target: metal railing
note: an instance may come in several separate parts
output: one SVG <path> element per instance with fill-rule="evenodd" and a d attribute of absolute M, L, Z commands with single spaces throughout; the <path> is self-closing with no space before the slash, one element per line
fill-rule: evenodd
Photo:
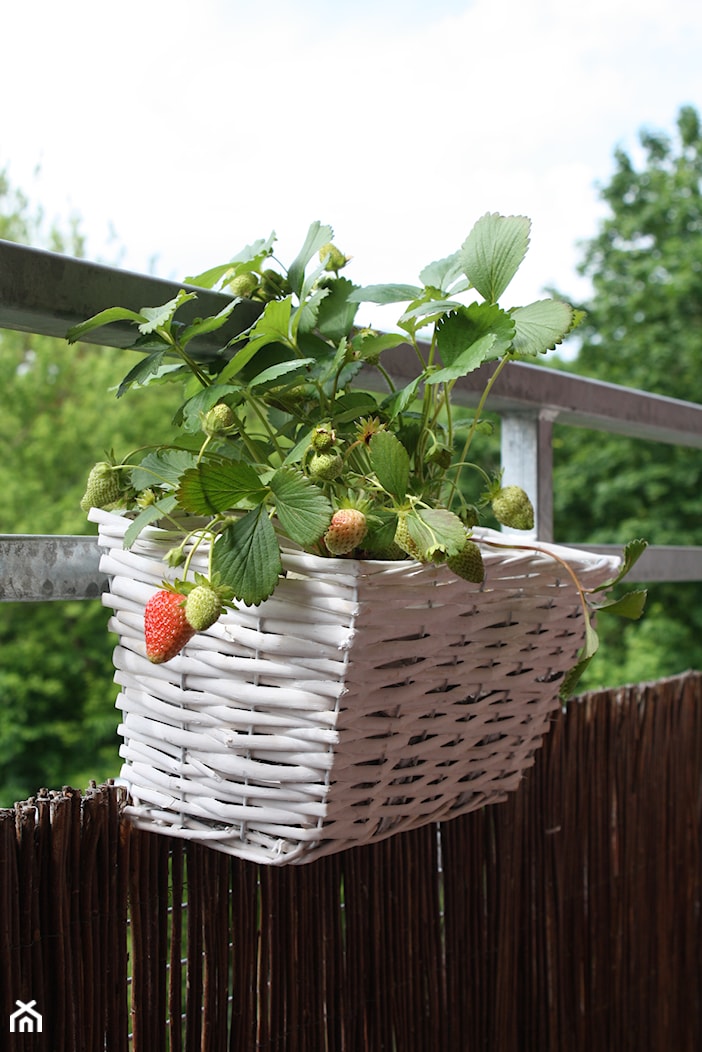
<path fill-rule="evenodd" d="M 532 497 L 536 512 L 535 536 L 542 541 L 553 541 L 552 432 L 555 423 L 702 450 L 702 405 L 657 395 L 537 366 L 514 362 L 500 375 L 490 395 L 489 409 L 501 418 L 501 454 L 505 482 L 522 485 Z M 138 310 L 146 304 L 157 305 L 175 296 L 182 285 L 0 240 L 0 327 L 63 339 L 70 326 L 116 303 Z M 98 568 L 99 550 L 93 538 L 78 536 L 0 535 L 0 601 L 36 601 L 98 598 L 106 585 Z M 640 582 L 702 580 L 702 546 L 651 546 L 637 565 L 636 578 Z M 204 358 L 220 349 L 222 342 L 250 325 L 260 307 L 243 300 L 232 312 L 227 326 L 214 335 L 201 337 L 191 345 L 193 353 Z M 455 395 L 465 406 L 477 406 L 491 365 L 471 374 L 456 384 Z M 226 294 L 197 289 L 198 298 L 182 307 L 184 319 L 220 310 L 230 299 Z M 106 347 L 126 347 L 133 341 L 133 328 L 112 324 L 89 335 L 87 340 Z M 409 380 L 408 358 L 401 347 L 385 353 L 384 365 L 396 381 Z M 619 545 L 581 545 L 593 551 L 618 551 Z"/>

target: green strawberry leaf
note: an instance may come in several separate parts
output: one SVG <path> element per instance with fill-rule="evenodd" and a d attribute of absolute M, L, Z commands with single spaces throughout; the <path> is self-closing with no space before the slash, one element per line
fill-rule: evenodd
<path fill-rule="evenodd" d="M 400 284 L 376 284 L 355 289 L 349 296 L 349 301 L 358 303 L 369 302 L 383 305 L 400 302 L 412 301 L 421 297 L 423 293 L 422 287 Z"/>
<path fill-rule="evenodd" d="M 266 495 L 266 491 L 254 469 L 247 463 L 207 461 L 190 468 L 182 475 L 177 493 L 178 500 L 187 511 L 200 515 L 211 515 L 221 513 L 244 502 L 262 501 Z"/>
<path fill-rule="evenodd" d="M 258 239 L 250 245 L 246 246 L 228 262 L 211 268 L 197 276 L 189 276 L 184 279 L 185 284 L 208 288 L 212 288 L 233 271 L 240 273 L 247 270 L 258 270 L 272 253 L 272 247 L 276 240 L 275 232 L 272 232 L 267 239 Z M 246 266 L 235 266 L 238 264 L 246 264 Z"/>
<path fill-rule="evenodd" d="M 244 368 L 260 349 L 273 343 L 283 343 L 290 346 L 290 328 L 292 301 L 289 296 L 282 300 L 272 300 L 267 303 L 262 314 L 248 331 L 246 341 L 218 375 L 218 383 L 225 383 L 233 378 Z M 237 337 L 236 342 L 240 342 L 242 337 Z"/>
<path fill-rule="evenodd" d="M 292 309 L 292 300 L 289 296 L 282 299 L 270 300 L 265 306 L 263 312 L 250 331 L 250 339 L 255 340 L 266 337 L 268 342 L 289 342 L 290 336 L 290 321 Z"/>
<path fill-rule="evenodd" d="M 291 331 L 293 338 L 311 333 L 315 329 L 321 306 L 329 294 L 329 290 L 325 288 L 318 288 L 307 295 L 291 316 Z"/>
<path fill-rule="evenodd" d="M 336 424 L 344 424 L 362 417 L 375 414 L 378 409 L 378 399 L 372 392 L 355 390 L 336 397 L 334 419 Z"/>
<path fill-rule="evenodd" d="M 397 527 L 397 514 L 393 511 L 387 509 L 377 508 L 367 514 L 367 521 L 368 531 L 363 541 L 363 548 L 381 557 L 384 551 L 392 547 Z"/>
<path fill-rule="evenodd" d="M 638 620 L 643 614 L 647 598 L 647 590 L 635 590 L 627 593 L 620 598 L 605 602 L 597 606 L 597 613 L 604 612 L 613 614 L 633 620 Z"/>
<path fill-rule="evenodd" d="M 372 436 L 369 445 L 371 468 L 376 475 L 380 484 L 385 491 L 399 500 L 403 500 L 406 495 L 409 483 L 410 468 L 409 455 L 406 449 L 393 433 L 386 431 L 379 431 Z"/>
<path fill-rule="evenodd" d="M 380 354 L 386 350 L 402 345 L 406 342 L 406 337 L 400 333 L 388 333 L 378 334 L 371 332 L 362 332 L 353 337 L 352 344 L 354 355 L 360 360 L 365 361 L 378 358 Z"/>
<path fill-rule="evenodd" d="M 333 231 L 330 226 L 321 224 L 318 220 L 310 225 L 302 248 L 288 270 L 288 279 L 293 292 L 299 296 L 303 288 L 305 270 L 312 257 L 326 244 L 333 240 Z"/>
<path fill-rule="evenodd" d="M 561 683 L 559 691 L 559 698 L 563 701 L 567 701 L 573 694 L 577 685 L 593 659 L 594 655 L 582 659 L 566 673 Z"/>
<path fill-rule="evenodd" d="M 212 570 L 218 575 L 222 586 L 230 589 L 235 598 L 249 605 L 258 605 L 273 593 L 282 569 L 279 546 L 274 529 L 265 508 L 261 505 L 235 520 L 223 530 L 212 549 Z"/>
<path fill-rule="evenodd" d="M 233 310 L 237 305 L 237 300 L 233 299 L 223 307 L 221 311 L 214 315 L 199 319 L 197 319 L 183 329 L 179 336 L 179 343 L 183 348 L 195 337 L 216 331 L 226 323 Z"/>
<path fill-rule="evenodd" d="M 147 355 L 138 361 L 136 365 L 132 367 L 122 380 L 117 390 L 116 397 L 121 398 L 133 384 L 143 384 L 167 371 L 173 371 L 181 368 L 180 364 L 169 363 L 170 348 L 165 344 L 159 349 Z"/>
<path fill-rule="evenodd" d="M 350 332 L 359 304 L 349 300 L 349 296 L 355 287 L 348 279 L 342 278 L 330 280 L 326 288 L 328 295 L 320 302 L 317 321 L 317 328 L 321 335 L 336 343 Z"/>
<path fill-rule="evenodd" d="M 496 213 L 487 213 L 477 221 L 462 246 L 459 254 L 463 271 L 473 286 L 488 303 L 496 303 L 506 289 L 523 261 L 529 246 L 530 220 L 522 216 L 503 216 Z"/>
<path fill-rule="evenodd" d="M 182 304 L 197 297 L 196 292 L 187 292 L 181 288 L 176 296 L 165 304 L 155 307 L 142 307 L 140 313 L 144 320 L 137 326 L 142 334 L 148 334 L 167 325 Z"/>
<path fill-rule="evenodd" d="M 422 269 L 419 276 L 425 287 L 430 287 L 440 290 L 445 291 L 462 275 L 463 271 L 460 252 L 458 251 L 445 258 L 431 263 Z"/>
<path fill-rule="evenodd" d="M 194 276 L 187 276 L 184 280 L 184 284 L 196 286 L 200 288 L 212 289 L 217 284 L 234 269 L 232 261 L 209 268 L 206 271 Z"/>
<path fill-rule="evenodd" d="M 628 542 L 624 550 L 622 567 L 617 577 L 613 583 L 616 583 L 629 573 L 638 560 L 644 553 L 648 547 L 648 543 L 645 539 L 639 538 Z"/>
<path fill-rule="evenodd" d="M 431 374 L 427 379 L 428 384 L 450 381 L 466 375 L 487 361 L 502 356 L 509 348 L 515 335 L 515 326 L 510 316 L 496 305 L 474 303 L 446 316 L 437 326 L 437 344 L 444 367 Z"/>
<path fill-rule="evenodd" d="M 265 369 L 250 381 L 249 386 L 253 391 L 254 387 L 258 389 L 279 387 L 283 379 L 288 383 L 292 383 L 297 377 L 307 375 L 310 366 L 315 364 L 315 358 L 303 358 L 276 364 Z"/>
<path fill-rule="evenodd" d="M 437 340 L 442 361 L 445 366 L 451 366 L 477 341 L 488 335 L 494 336 L 496 343 L 494 356 L 499 356 L 509 347 L 515 337 L 515 325 L 509 314 L 496 305 L 484 303 L 473 303 L 447 316 L 440 324 L 437 331 Z"/>
<path fill-rule="evenodd" d="M 564 302 L 552 299 L 548 299 L 535 302 L 527 306 L 515 308 L 509 312 L 516 329 L 512 350 L 517 354 L 535 357 L 555 348 L 573 328 L 576 313 L 572 307 Z"/>
<path fill-rule="evenodd" d="M 143 314 L 121 307 L 111 307 L 100 312 L 88 319 L 70 328 L 67 333 L 66 338 L 69 344 L 75 343 L 90 332 L 105 325 L 120 321 L 128 321 L 136 323 L 143 323 L 148 320 Z"/>
<path fill-rule="evenodd" d="M 301 472 L 291 468 L 281 468 L 270 478 L 269 487 L 274 496 L 276 513 L 281 529 L 288 538 L 303 547 L 310 545 L 319 539 L 328 527 L 332 513 L 331 504 L 320 488 Z"/>
<path fill-rule="evenodd" d="M 459 300 L 449 299 L 436 299 L 424 295 L 420 300 L 414 300 L 400 318 L 398 324 L 407 331 L 411 331 L 415 327 L 421 327 L 439 319 L 450 311 L 464 306 Z M 423 326 L 414 326 L 414 322 L 421 319 Z"/>
<path fill-rule="evenodd" d="M 389 422 L 393 421 L 407 409 L 417 397 L 418 388 L 425 378 L 421 375 L 416 377 L 407 385 L 399 390 L 394 392 L 386 397 L 381 404 L 380 408 L 384 416 L 386 416 Z"/>
<path fill-rule="evenodd" d="M 156 486 L 164 485 L 172 487 L 178 484 L 180 478 L 185 471 L 196 463 L 196 455 L 190 451 L 179 449 L 164 449 L 147 454 L 138 466 L 134 467 L 131 471 L 131 481 L 134 489 L 138 491 Z"/>
<path fill-rule="evenodd" d="M 634 539 L 625 546 L 622 557 L 622 562 L 616 576 L 590 591 L 593 593 L 608 590 L 624 579 L 630 572 L 633 567 L 648 547 L 648 542 L 643 539 Z"/>
<path fill-rule="evenodd" d="M 575 666 L 566 673 L 560 687 L 559 696 L 564 701 L 570 697 L 585 671 L 594 657 L 599 647 L 599 638 L 590 619 L 586 617 L 585 632 L 585 642 L 578 656 L 578 660 Z"/>
<path fill-rule="evenodd" d="M 438 553 L 444 553 L 449 557 L 458 554 L 466 544 L 466 530 L 458 516 L 448 510 L 440 509 L 422 509 L 417 512 L 417 516 L 425 528 L 422 534 L 420 545 L 430 559 Z M 413 537 L 412 530 L 410 525 L 410 532 Z"/>
<path fill-rule="evenodd" d="M 177 505 L 177 499 L 174 494 L 169 494 L 143 510 L 131 523 L 124 536 L 123 543 L 125 549 L 130 549 L 138 537 L 144 527 L 158 520 L 171 513 Z"/>

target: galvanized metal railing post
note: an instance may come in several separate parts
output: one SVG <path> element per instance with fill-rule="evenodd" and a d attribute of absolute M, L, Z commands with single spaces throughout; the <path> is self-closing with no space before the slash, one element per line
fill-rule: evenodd
<path fill-rule="evenodd" d="M 546 410 L 508 412 L 501 415 L 501 458 L 504 485 L 519 485 L 527 492 L 534 506 L 535 514 L 535 528 L 531 533 L 533 537 L 546 542 L 553 541 L 552 433 L 553 414 Z"/>

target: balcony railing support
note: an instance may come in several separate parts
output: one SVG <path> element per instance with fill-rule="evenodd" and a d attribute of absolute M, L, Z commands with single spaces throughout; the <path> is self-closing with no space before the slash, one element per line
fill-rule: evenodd
<path fill-rule="evenodd" d="M 552 445 L 553 414 L 546 410 L 506 413 L 501 417 L 501 458 L 504 485 L 519 485 L 530 495 L 535 511 L 535 528 L 532 536 L 547 543 L 553 540 Z"/>

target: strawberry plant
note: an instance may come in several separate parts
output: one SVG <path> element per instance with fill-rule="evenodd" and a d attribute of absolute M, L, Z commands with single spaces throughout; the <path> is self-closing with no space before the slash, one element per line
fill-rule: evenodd
<path fill-rule="evenodd" d="M 517 307 L 500 304 L 529 247 L 530 223 L 525 217 L 485 214 L 452 255 L 425 266 L 416 285 L 388 284 L 359 287 L 346 276 L 350 259 L 334 245 L 331 227 L 314 222 L 297 257 L 286 268 L 274 258 L 275 236 L 254 243 L 230 261 L 194 278 L 169 303 L 136 311 L 116 305 L 69 330 L 71 343 L 103 325 L 127 321 L 135 325 L 135 349 L 144 353 L 121 383 L 118 394 L 163 383 L 182 383 L 185 397 L 177 418 L 183 437 L 180 444 L 139 450 L 100 468 L 99 486 L 91 482 L 83 504 L 104 493 L 107 506 L 126 509 L 134 518 L 124 543 L 131 544 L 146 525 L 158 522 L 182 531 L 184 522 L 194 521 L 169 554 L 170 565 L 183 564 L 184 593 L 189 555 L 205 539 L 210 542 L 210 585 L 235 601 L 257 605 L 273 593 L 282 571 L 281 545 L 290 544 L 329 558 L 407 559 L 445 564 L 471 581 L 480 581 L 482 562 L 470 534 L 477 522 L 476 507 L 464 494 L 467 473 L 481 480 L 478 507 L 489 508 L 508 528 L 530 530 L 534 522 L 529 496 L 515 486 L 506 487 L 471 457 L 488 394 L 500 372 L 514 359 L 537 359 L 556 347 L 580 321 L 579 311 L 553 297 Z M 260 314 L 245 332 L 223 342 L 218 353 L 201 359 L 190 348 L 198 334 L 219 332 L 242 297 L 260 304 Z M 460 436 L 453 394 L 457 381 L 486 363 L 495 363 L 467 433 Z M 233 297 L 221 312 L 186 324 L 179 319 L 180 308 L 198 295 L 192 287 L 219 288 Z M 356 325 L 359 304 L 399 305 L 396 331 L 380 332 Z M 398 387 L 384 364 L 384 354 L 399 347 L 416 364 L 413 377 Z M 631 599 L 624 613 L 634 617 L 642 605 Z M 589 658 L 596 637 L 590 636 L 584 659 Z"/>

